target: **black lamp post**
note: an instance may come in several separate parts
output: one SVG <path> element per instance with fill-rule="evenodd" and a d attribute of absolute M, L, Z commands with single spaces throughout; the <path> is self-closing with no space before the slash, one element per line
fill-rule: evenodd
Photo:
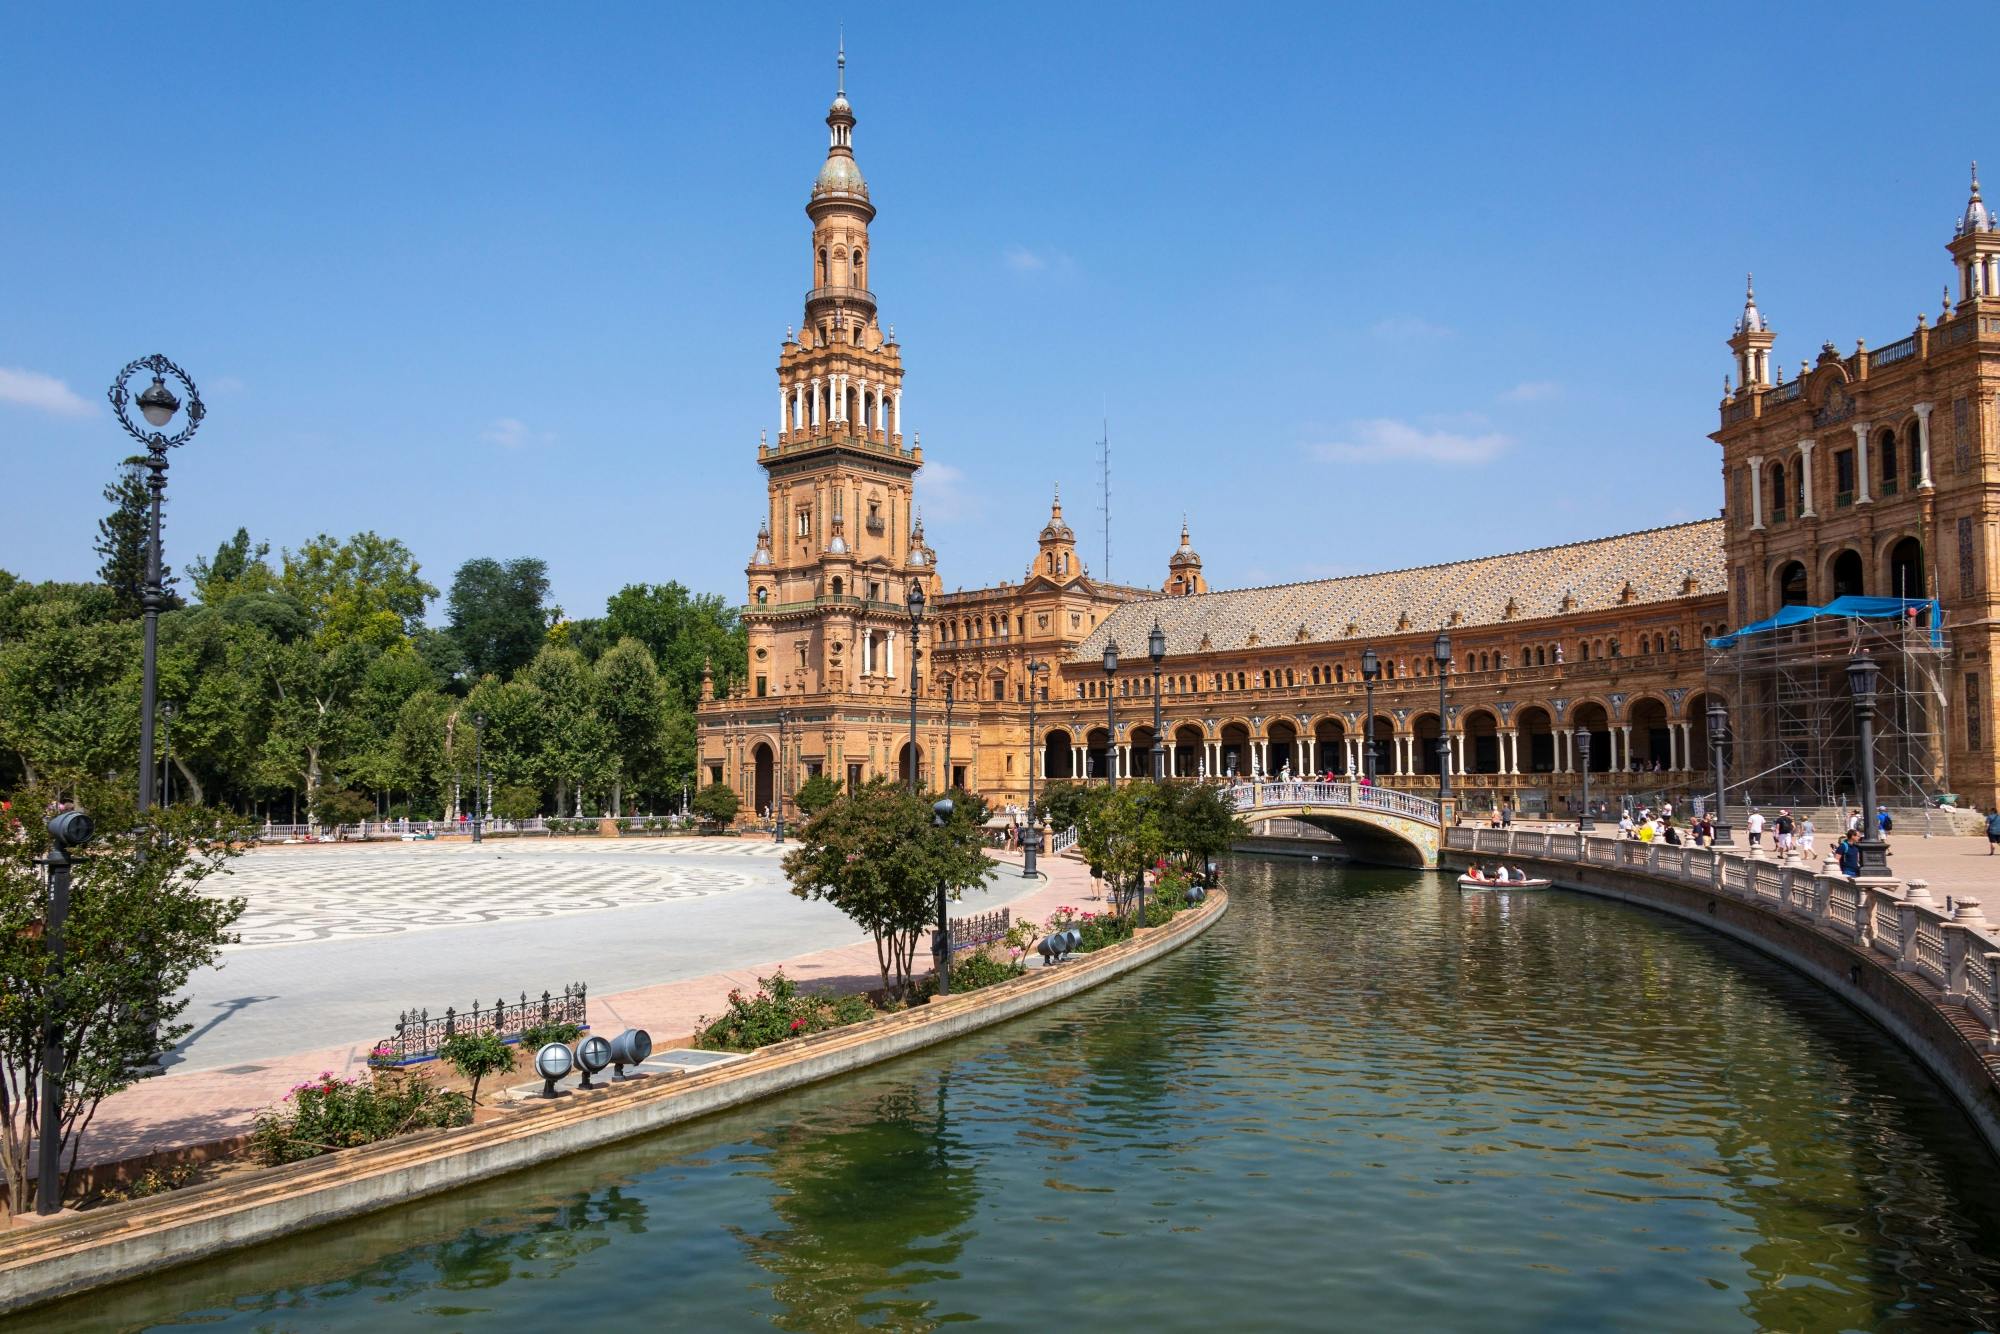
<path fill-rule="evenodd" d="M 777 712 L 778 732 L 778 749 L 774 800 L 775 812 L 774 843 L 783 844 L 785 837 L 785 790 L 787 727 L 791 719 L 790 709 L 781 707 Z"/>
<path fill-rule="evenodd" d="M 1861 877 L 1889 875 L 1886 847 L 1877 817 L 1876 777 L 1873 753 L 1873 723 L 1876 711 L 1876 685 L 1880 669 L 1869 654 L 1862 652 L 1848 660 L 1846 670 L 1853 697 L 1862 817 L 1862 836 L 1858 846 Z"/>
<path fill-rule="evenodd" d="M 122 427 L 146 448 L 147 486 L 151 494 L 145 578 L 141 601 L 143 610 L 142 702 L 140 738 L 138 810 L 145 811 L 153 804 L 155 775 L 154 735 L 157 686 L 157 619 L 166 599 L 162 583 L 161 516 L 169 450 L 186 442 L 200 426 L 206 411 L 195 387 L 184 371 L 162 355 L 157 354 L 128 363 L 119 373 L 107 394 Z M 170 437 L 163 430 L 181 408 L 181 400 L 166 386 L 164 377 L 169 374 L 179 381 L 187 393 L 186 425 Z M 132 400 L 125 383 L 140 370 L 152 371 L 152 383 Z M 128 415 L 127 404 L 135 401 L 149 430 L 142 429 Z"/>
<path fill-rule="evenodd" d="M 1361 657 L 1361 670 L 1365 685 L 1366 715 L 1364 725 L 1363 773 L 1365 778 L 1371 785 L 1375 782 L 1378 756 L 1374 724 L 1373 692 L 1375 682 L 1381 674 L 1381 665 L 1375 649 L 1371 646 L 1364 648 Z"/>
<path fill-rule="evenodd" d="M 1590 774 L 1591 734 L 1587 728 L 1577 731 L 1575 738 L 1577 753 L 1582 773 L 1582 807 L 1578 821 L 1579 833 L 1595 829 L 1590 813 Z"/>
<path fill-rule="evenodd" d="M 947 891 L 944 881 L 940 880 L 937 887 L 935 910 L 938 924 L 936 938 L 936 959 L 935 966 L 938 979 L 938 996 L 949 994 L 952 951 Z M 954 803 L 947 797 L 936 801 L 932 806 L 934 827 L 942 829 L 949 823 L 954 811 Z"/>
<path fill-rule="evenodd" d="M 1103 655 L 1103 668 L 1106 679 L 1107 727 L 1107 743 L 1105 761 L 1105 771 L 1108 787 L 1116 788 L 1115 693 L 1115 676 L 1119 663 L 1119 652 L 1115 640 L 1107 640 Z"/>
<path fill-rule="evenodd" d="M 58 814 L 47 823 L 52 843 L 40 863 L 48 869 L 49 897 L 43 940 L 49 956 L 44 995 L 42 1066 L 37 1153 L 36 1213 L 44 1216 L 56 1214 L 60 1209 L 61 1131 L 65 1066 L 58 992 L 64 965 L 64 929 L 69 905 L 71 869 L 70 850 L 88 842 L 94 830 L 89 815 L 73 810 Z"/>
<path fill-rule="evenodd" d="M 920 579 L 910 581 L 906 600 L 911 631 L 909 662 L 910 684 L 910 736 L 909 741 L 910 793 L 918 793 L 918 746 L 917 723 L 918 689 L 918 646 L 927 597 Z"/>
<path fill-rule="evenodd" d="M 473 806 L 471 840 L 473 844 L 482 844 L 483 836 L 485 786 L 483 770 L 483 731 L 486 721 L 484 713 L 475 713 L 472 717 L 475 734 L 475 790 Z"/>
<path fill-rule="evenodd" d="M 162 754 L 160 788 L 162 805 L 171 805 L 171 725 L 177 715 L 177 707 L 171 700 L 160 705 Z"/>
<path fill-rule="evenodd" d="M 1161 677 L 1163 660 L 1166 654 L 1166 637 L 1157 619 L 1148 636 L 1148 654 L 1153 670 L 1154 725 L 1151 752 L 1151 772 L 1154 782 L 1163 782 L 1166 776 L 1166 751 L 1162 735 L 1163 715 L 1161 692 Z"/>
<path fill-rule="evenodd" d="M 1448 632 L 1441 630 L 1434 641 L 1434 654 L 1439 682 L 1439 735 L 1437 747 L 1440 768 L 1438 792 L 1440 807 L 1450 796 L 1451 744 L 1448 732 L 1446 696 L 1449 667 L 1452 660 L 1451 644 Z"/>
<path fill-rule="evenodd" d="M 1728 846 L 1731 842 L 1731 834 L 1726 819 L 1725 752 L 1728 735 L 1728 716 L 1725 706 L 1719 701 L 1713 701 L 1707 709 L 1710 748 L 1712 752 L 1716 783 L 1716 793 L 1713 827 L 1712 846 Z"/>
<path fill-rule="evenodd" d="M 1036 704 L 1040 690 L 1038 677 L 1049 669 L 1046 662 L 1032 661 L 1027 664 L 1029 713 L 1028 718 L 1028 796 L 1025 828 L 1022 835 L 1023 855 L 1023 878 L 1031 878 L 1036 875 L 1037 855 L 1041 840 L 1040 826 L 1035 804 L 1035 784 L 1039 745 L 1035 724 Z"/>
<path fill-rule="evenodd" d="M 949 791 L 954 786 L 952 766 L 952 728 L 954 693 L 953 683 L 948 680 L 943 683 L 943 690 L 945 706 L 945 733 L 941 785 L 944 790 Z"/>

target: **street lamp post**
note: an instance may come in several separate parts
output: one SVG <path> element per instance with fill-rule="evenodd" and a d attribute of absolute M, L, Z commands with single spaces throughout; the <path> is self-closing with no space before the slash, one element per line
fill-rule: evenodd
<path fill-rule="evenodd" d="M 1590 775 L 1591 733 L 1585 728 L 1576 733 L 1576 748 L 1582 773 L 1582 806 L 1577 825 L 1579 832 L 1586 832 L 1595 829 L 1590 813 Z"/>
<path fill-rule="evenodd" d="M 952 682 L 946 681 L 943 685 L 945 709 L 945 731 L 941 785 L 947 792 L 953 787 L 952 758 L 952 730 L 954 691 Z"/>
<path fill-rule="evenodd" d="M 1446 631 L 1440 630 L 1434 642 L 1434 654 L 1439 682 L 1439 736 L 1437 744 L 1438 759 L 1440 767 L 1438 793 L 1441 817 L 1443 804 L 1450 796 L 1451 744 L 1448 732 L 1448 719 L 1446 697 L 1448 674 L 1452 658 L 1450 637 Z"/>
<path fill-rule="evenodd" d="M 1038 677 L 1049 669 L 1047 662 L 1031 661 L 1026 665 L 1029 708 L 1027 760 L 1028 764 L 1028 796 L 1025 828 L 1022 835 L 1023 855 L 1023 878 L 1031 878 L 1036 875 L 1037 855 L 1041 840 L 1040 828 L 1035 799 L 1035 784 L 1038 756 L 1038 745 L 1035 722 L 1036 704 L 1040 690 Z"/>
<path fill-rule="evenodd" d="M 126 364 L 107 394 L 122 427 L 145 447 L 150 503 L 145 579 L 141 600 L 143 615 L 142 702 L 140 738 L 138 809 L 143 812 L 153 805 L 155 774 L 154 735 L 157 688 L 157 651 L 158 617 L 166 599 L 162 582 L 161 517 L 169 450 L 186 442 L 197 431 L 205 415 L 205 408 L 191 379 L 183 370 L 162 355 L 156 354 Z M 185 426 L 170 437 L 163 430 L 181 409 L 181 401 L 166 385 L 164 377 L 171 374 L 187 392 Z M 126 387 L 127 381 L 142 369 L 152 371 L 152 383 L 132 399 Z M 134 401 L 149 431 L 134 422 L 126 409 Z"/>
<path fill-rule="evenodd" d="M 917 709 L 918 703 L 918 657 L 920 634 L 926 602 L 926 596 L 921 581 L 913 579 L 909 586 L 906 602 L 911 630 L 911 639 L 908 668 L 910 675 L 910 722 L 909 755 L 910 772 L 909 789 L 912 794 L 919 792 L 918 777 L 919 766 L 918 759 Z"/>
<path fill-rule="evenodd" d="M 1720 701 L 1713 701 L 1707 708 L 1710 747 L 1712 751 L 1716 783 L 1716 790 L 1712 842 L 1712 846 L 1728 846 L 1731 842 L 1731 834 L 1726 818 L 1725 749 L 1728 738 L 1728 717 L 1726 709 Z"/>
<path fill-rule="evenodd" d="M 1161 682 L 1162 665 L 1166 652 L 1166 639 L 1157 617 L 1148 637 L 1148 653 L 1153 669 L 1154 726 L 1151 753 L 1151 774 L 1154 782 L 1163 782 L 1166 776 L 1166 752 L 1162 735 L 1163 722 L 1162 715 Z"/>
<path fill-rule="evenodd" d="M 171 805 L 171 726 L 177 715 L 177 707 L 171 700 L 160 705 L 162 755 L 160 781 L 161 805 Z"/>
<path fill-rule="evenodd" d="M 1107 640 L 1102 659 L 1106 680 L 1107 738 L 1105 769 L 1108 788 L 1116 788 L 1115 701 L 1115 676 L 1119 663 L 1119 652 L 1115 640 Z"/>
<path fill-rule="evenodd" d="M 1846 669 L 1854 706 L 1862 824 L 1862 836 L 1858 847 L 1860 876 L 1887 876 L 1889 872 L 1886 844 L 1882 837 L 1877 812 L 1876 777 L 1873 750 L 1873 723 L 1876 711 L 1876 687 L 1880 669 L 1869 653 L 1862 652 L 1849 659 Z"/>
<path fill-rule="evenodd" d="M 471 840 L 474 845 L 483 842 L 483 827 L 485 811 L 485 784 L 483 770 L 483 731 L 486 721 L 484 713 L 475 713 L 472 718 L 475 734 L 475 790 L 473 807 Z"/>
<path fill-rule="evenodd" d="M 1363 649 L 1361 657 L 1361 669 L 1365 685 L 1366 715 L 1364 723 L 1363 775 L 1371 786 L 1376 780 L 1377 752 L 1374 723 L 1373 692 L 1375 683 L 1381 674 L 1381 665 L 1375 649 L 1370 646 Z"/>
<path fill-rule="evenodd" d="M 791 718 L 790 709 L 781 707 L 777 712 L 778 732 L 778 748 L 774 802 L 775 814 L 774 843 L 783 844 L 785 837 L 785 826 L 784 822 L 787 726 Z"/>

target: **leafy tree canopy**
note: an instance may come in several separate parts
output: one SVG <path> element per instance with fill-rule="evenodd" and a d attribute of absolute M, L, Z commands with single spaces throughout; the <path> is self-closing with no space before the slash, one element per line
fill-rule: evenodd
<path fill-rule="evenodd" d="M 123 615 L 137 618 L 143 611 L 142 596 L 145 583 L 150 521 L 150 495 L 146 480 L 147 470 L 145 456 L 127 457 L 117 478 L 103 489 L 103 498 L 114 507 L 99 523 L 95 550 L 101 559 L 98 576 L 112 592 Z M 180 605 L 169 566 L 162 561 L 161 574 L 169 608 Z"/>
<path fill-rule="evenodd" d="M 456 573 L 447 600 L 449 631 L 462 654 L 468 669 L 476 675 L 513 673 L 531 661 L 542 646 L 553 619 L 544 604 L 549 590 L 546 562 L 527 556 L 503 562 L 482 556 L 465 562 Z"/>
<path fill-rule="evenodd" d="M 321 533 L 296 551 L 284 551 L 281 586 L 307 610 L 317 646 L 326 650 L 350 642 L 382 646 L 418 633 L 427 603 L 439 590 L 421 578 L 421 567 L 402 541 L 364 532 L 342 541 Z"/>

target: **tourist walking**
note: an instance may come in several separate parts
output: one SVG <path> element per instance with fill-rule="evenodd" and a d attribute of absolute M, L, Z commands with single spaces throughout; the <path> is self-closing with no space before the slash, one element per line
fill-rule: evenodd
<path fill-rule="evenodd" d="M 2000 849 L 2000 809 L 1997 809 L 1987 817 L 1985 828 L 1989 844 L 1989 856 L 1994 856 L 1996 849 Z"/>
<path fill-rule="evenodd" d="M 1749 814 L 1746 820 L 1746 830 L 1749 848 L 1754 852 L 1760 849 L 1765 820 L 1761 813 L 1753 809 Z"/>
<path fill-rule="evenodd" d="M 1815 852 L 1815 828 L 1809 815 L 1801 818 L 1797 834 L 1798 847 L 1803 857 L 1811 857 Z"/>
<path fill-rule="evenodd" d="M 1794 827 L 1789 809 L 1782 809 L 1775 822 L 1775 847 L 1781 858 L 1792 851 Z"/>
<path fill-rule="evenodd" d="M 1849 879 L 1853 879 L 1858 876 L 1861 864 L 1858 844 L 1852 834 L 1844 834 L 1834 849 L 1841 873 Z"/>

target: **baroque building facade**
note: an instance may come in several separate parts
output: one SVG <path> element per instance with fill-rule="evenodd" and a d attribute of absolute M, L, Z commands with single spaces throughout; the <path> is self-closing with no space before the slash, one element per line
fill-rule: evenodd
<path fill-rule="evenodd" d="M 1737 709 L 1742 682 L 1717 675 L 1710 642 L 1793 601 L 1822 602 L 1844 591 L 1942 597 L 1954 728 L 1944 780 L 1989 809 L 1994 799 L 1992 563 L 2000 535 L 2000 457 L 1994 400 L 2000 387 L 2000 232 L 1976 190 L 1951 245 L 1960 293 L 1939 323 L 1878 351 L 1841 357 L 1829 346 L 1790 386 L 1772 372 L 1773 334 L 1751 297 L 1730 341 L 1738 369 L 1720 409 L 1726 501 L 1720 518 L 1505 555 L 1267 588 L 1211 590 L 1185 524 L 1157 588 L 1116 585 L 1091 577 L 1056 496 L 1021 582 L 946 592 L 917 507 L 918 436 L 904 434 L 901 347 L 878 321 L 869 226 L 876 214 L 852 147 L 855 118 L 843 82 L 828 113 L 828 154 L 808 199 L 811 277 L 801 326 L 779 349 L 778 435 L 759 444 L 768 504 L 746 572 L 747 682 L 722 699 L 705 686 L 698 731 L 702 780 L 733 786 L 749 820 L 767 817 L 813 773 L 853 783 L 884 775 L 976 790 L 994 805 L 1026 805 L 1029 780 L 1148 775 L 1157 761 L 1169 775 L 1360 773 L 1371 734 L 1382 784 L 1433 792 L 1444 764 L 1464 805 L 1563 812 L 1580 796 L 1586 752 L 1596 792 L 1677 793 L 1706 787 L 1710 700 Z M 1443 704 L 1434 641 L 1443 630 L 1452 644 Z M 1370 647 L 1383 666 L 1371 696 L 1360 663 Z M 1146 649 L 1156 625 L 1167 650 L 1156 667 Z M 913 587 L 926 604 L 919 623 L 908 612 Z"/>

